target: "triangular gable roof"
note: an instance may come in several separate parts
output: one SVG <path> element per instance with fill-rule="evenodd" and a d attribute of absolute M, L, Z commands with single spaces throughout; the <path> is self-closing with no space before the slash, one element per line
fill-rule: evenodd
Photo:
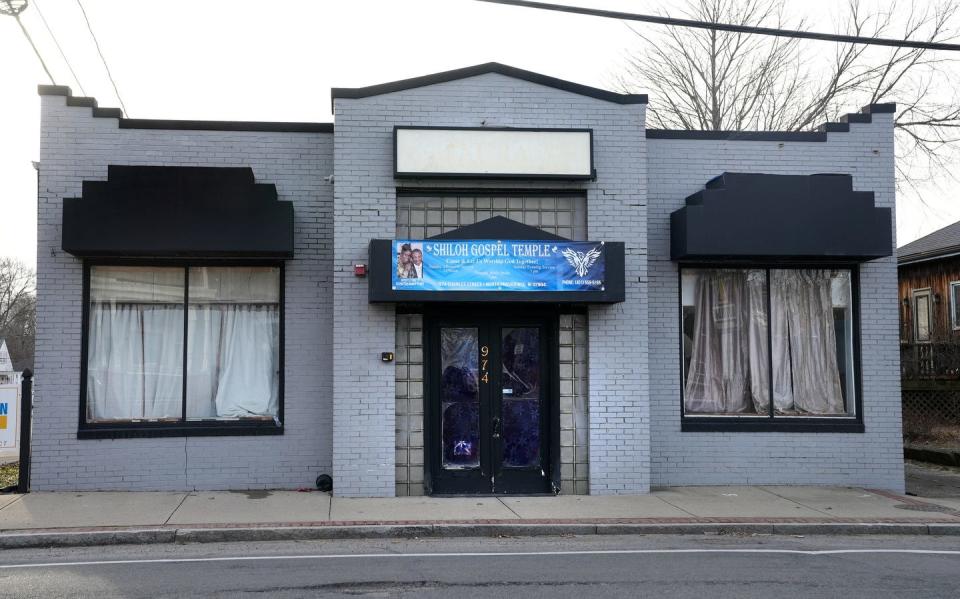
<path fill-rule="evenodd" d="M 960 220 L 898 248 L 898 262 L 901 264 L 931 259 L 938 257 L 960 253 Z"/>
<path fill-rule="evenodd" d="M 5 340 L 0 339 L 0 373 L 6 373 L 13 372 L 14 368 Z"/>
<path fill-rule="evenodd" d="M 646 104 L 648 100 L 647 94 L 621 94 L 568 81 L 494 62 L 478 65 L 360 88 L 331 88 L 331 98 L 362 98 L 427 86 L 491 73 L 495 73 L 593 98 L 621 104 Z"/>
<path fill-rule="evenodd" d="M 506 240 L 537 240 L 556 241 L 567 240 L 562 237 L 523 223 L 501 216 L 495 216 L 476 223 L 464 226 L 429 238 L 438 240 L 451 239 L 483 239 Z"/>

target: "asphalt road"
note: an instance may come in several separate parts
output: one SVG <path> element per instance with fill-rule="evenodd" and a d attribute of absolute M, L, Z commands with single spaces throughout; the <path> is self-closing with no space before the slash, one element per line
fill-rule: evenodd
<path fill-rule="evenodd" d="M 8 550 L 0 554 L 0 597 L 245 597 L 361 596 L 366 597 L 547 597 L 554 598 L 636 597 L 745 598 L 794 597 L 854 598 L 911 597 L 956 597 L 960 577 L 960 537 L 848 537 L 596 536 L 584 537 L 260 543 L 256 544 L 168 545 L 44 550 Z"/>

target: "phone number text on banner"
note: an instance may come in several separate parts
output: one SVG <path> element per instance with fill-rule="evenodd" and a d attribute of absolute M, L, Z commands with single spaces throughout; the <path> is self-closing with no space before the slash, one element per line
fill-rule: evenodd
<path fill-rule="evenodd" d="M 394 290 L 427 291 L 560 291 L 604 291 L 604 242 L 466 240 L 446 241 L 418 240 L 393 240 L 394 257 L 392 285 Z"/>

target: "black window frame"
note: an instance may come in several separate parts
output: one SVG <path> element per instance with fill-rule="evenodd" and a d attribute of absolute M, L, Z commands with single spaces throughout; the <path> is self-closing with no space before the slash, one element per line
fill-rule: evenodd
<path fill-rule="evenodd" d="M 863 417 L 862 390 L 860 288 L 859 264 L 842 262 L 732 262 L 684 262 L 679 264 L 677 270 L 677 287 L 679 359 L 680 415 L 681 432 L 788 432 L 811 433 L 865 433 Z M 854 415 L 820 416 L 813 417 L 793 416 L 776 416 L 773 409 L 765 416 L 687 415 L 685 411 L 685 378 L 682 279 L 684 270 L 703 269 L 756 269 L 766 272 L 768 312 L 771 299 L 769 295 L 770 270 L 826 269 L 835 270 L 846 270 L 850 271 L 851 301 L 854 396 Z M 770 333 L 768 326 L 768 343 Z"/>
<path fill-rule="evenodd" d="M 284 434 L 285 346 L 285 262 L 281 260 L 158 259 L 154 260 L 130 259 L 98 259 L 85 259 L 83 265 L 80 388 L 78 439 L 106 439 L 160 437 L 278 435 Z M 277 421 L 253 420 L 249 421 L 237 420 L 182 420 L 175 422 L 127 421 L 107 422 L 87 422 L 87 381 L 89 338 L 90 278 L 91 268 L 98 266 L 132 266 L 150 268 L 182 268 L 184 272 L 184 327 L 183 376 L 186 382 L 186 346 L 188 330 L 189 292 L 189 272 L 191 268 L 204 267 L 249 267 L 253 266 L 279 268 L 278 405 Z"/>

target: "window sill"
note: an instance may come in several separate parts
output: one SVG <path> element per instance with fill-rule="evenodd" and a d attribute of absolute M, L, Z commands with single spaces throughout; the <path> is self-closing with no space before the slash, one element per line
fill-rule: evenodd
<path fill-rule="evenodd" d="M 77 433 L 77 439 L 115 439 L 138 438 L 176 437 L 235 436 L 283 435 L 284 431 L 283 426 L 270 421 L 247 423 L 232 422 L 216 423 L 203 422 L 191 423 L 147 423 L 127 424 L 87 425 L 80 428 Z"/>
<path fill-rule="evenodd" d="M 795 418 L 775 420 L 769 418 L 757 419 L 723 419 L 715 418 L 707 419 L 681 418 L 681 432 L 771 432 L 794 433 L 865 433 L 864 424 L 860 421 L 855 420 Z"/>

